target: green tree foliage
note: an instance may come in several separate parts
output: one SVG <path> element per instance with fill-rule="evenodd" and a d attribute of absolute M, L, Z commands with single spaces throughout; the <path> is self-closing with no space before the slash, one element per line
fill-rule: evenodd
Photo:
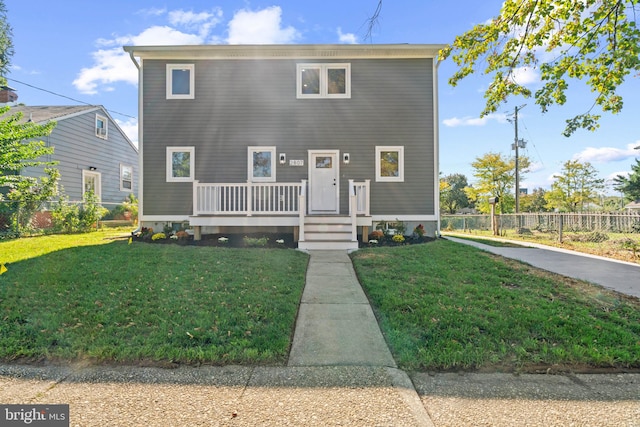
<path fill-rule="evenodd" d="M 58 188 L 59 173 L 57 169 L 51 168 L 56 162 L 52 162 L 40 160 L 42 156 L 53 154 L 53 147 L 46 147 L 45 142 L 34 139 L 50 134 L 57 123 L 53 122 L 43 125 L 22 121 L 22 113 L 10 114 L 10 107 L 0 107 L 0 186 L 8 189 L 7 199 L 13 201 L 10 212 L 12 231 L 20 234 L 26 231 L 30 225 L 33 214 L 41 208 L 42 204 L 57 194 Z M 50 166 L 44 169 L 45 176 L 38 178 L 24 176 L 20 173 L 25 167 Z M 0 201 L 3 197 L 0 192 Z"/>
<path fill-rule="evenodd" d="M 543 113 L 554 104 L 563 105 L 566 101 L 566 94 L 570 81 L 582 80 L 594 94 L 594 102 L 585 112 L 567 120 L 564 136 L 569 136 L 579 128 L 597 129 L 600 115 L 590 113 L 597 104 L 603 112 L 619 113 L 624 105 L 618 89 L 628 75 L 640 72 L 640 31 L 636 26 L 637 0 L 505 0 L 499 14 L 489 22 L 477 25 L 465 33 L 455 38 L 454 42 L 441 52 L 441 59 L 452 58 L 459 68 L 448 82 L 454 86 L 470 74 L 480 72 L 492 76 L 492 82 L 485 93 L 486 104 L 481 116 L 494 112 L 511 96 L 532 97 L 531 90 L 516 81 L 515 75 L 522 68 L 539 70 L 544 85 L 532 95 Z"/>
<path fill-rule="evenodd" d="M 469 186 L 466 175 L 460 174 L 450 174 L 440 179 L 440 204 L 443 211 L 450 214 L 454 214 L 460 209 L 465 208 L 470 206 L 468 197 L 464 189 Z"/>
<path fill-rule="evenodd" d="M 588 162 L 583 163 L 577 160 L 569 160 L 563 164 L 562 174 L 557 175 L 551 189 L 544 195 L 549 207 L 564 212 L 580 212 L 584 211 L 588 204 L 593 202 L 597 202 L 599 191 L 604 190 L 604 180 L 597 177 L 598 173 L 592 165 Z"/>
<path fill-rule="evenodd" d="M 51 155 L 54 151 L 53 147 L 47 147 L 43 141 L 33 140 L 36 138 L 49 135 L 55 126 L 56 122 L 51 122 L 44 125 L 39 125 L 35 123 L 22 121 L 23 113 L 10 114 L 10 107 L 0 107 L 0 186 L 6 186 L 13 188 L 22 181 L 28 181 L 33 182 L 31 178 L 20 176 L 20 171 L 25 168 L 44 165 L 51 166 L 56 163 L 39 160 L 42 156 Z"/>
<path fill-rule="evenodd" d="M 632 170 L 631 174 L 627 177 L 619 175 L 615 178 L 614 177 L 615 187 L 616 190 L 622 192 L 627 200 L 631 201 L 640 200 L 640 160 L 636 159 L 636 164 L 631 166 Z"/>
<path fill-rule="evenodd" d="M 545 197 L 546 191 L 542 188 L 535 188 L 532 193 L 520 196 L 520 212 L 545 212 L 549 211 Z"/>
<path fill-rule="evenodd" d="M 476 184 L 472 187 L 468 187 L 465 189 L 470 201 L 476 202 L 476 207 L 482 212 L 486 213 L 490 212 L 490 206 L 488 202 L 488 197 L 499 197 L 499 202 L 496 206 L 496 213 L 508 213 L 513 211 L 515 206 L 515 196 L 513 192 L 515 185 L 515 159 L 506 157 L 499 153 L 488 153 L 483 156 L 478 158 L 471 164 L 474 169 L 474 176 L 477 180 Z M 520 156 L 519 159 L 519 174 L 521 178 L 527 172 L 530 165 L 529 158 Z"/>
<path fill-rule="evenodd" d="M 3 0 L 0 0 L 0 84 L 6 84 L 6 80 L 4 76 L 7 72 L 12 57 L 14 53 L 14 49 L 12 39 L 12 29 L 8 22 L 6 12 L 6 8 Z"/>

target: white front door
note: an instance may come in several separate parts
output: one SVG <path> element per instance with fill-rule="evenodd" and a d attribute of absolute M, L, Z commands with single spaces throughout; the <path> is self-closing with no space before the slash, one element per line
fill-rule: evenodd
<path fill-rule="evenodd" d="M 309 214 L 335 214 L 339 213 L 339 150 L 309 150 Z"/>

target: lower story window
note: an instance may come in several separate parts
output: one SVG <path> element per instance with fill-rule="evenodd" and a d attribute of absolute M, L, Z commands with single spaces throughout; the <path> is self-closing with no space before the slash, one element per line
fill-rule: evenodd
<path fill-rule="evenodd" d="M 376 182 L 404 182 L 404 146 L 376 146 Z"/>
<path fill-rule="evenodd" d="M 276 147 L 248 147 L 248 180 L 254 182 L 276 182 Z"/>
<path fill-rule="evenodd" d="M 195 156 L 195 147 L 167 147 L 166 160 L 166 182 L 189 182 L 194 180 Z"/>
<path fill-rule="evenodd" d="M 133 186 L 132 185 L 133 167 L 126 165 L 120 165 L 120 190 L 125 191 L 132 190 Z"/>

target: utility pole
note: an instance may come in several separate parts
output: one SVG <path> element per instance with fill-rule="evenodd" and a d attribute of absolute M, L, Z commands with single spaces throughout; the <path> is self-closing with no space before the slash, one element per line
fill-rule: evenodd
<path fill-rule="evenodd" d="M 519 213 L 520 186 L 519 185 L 519 148 L 525 148 L 526 144 L 524 140 L 519 140 L 518 133 L 518 111 L 526 106 L 526 104 L 520 107 L 515 106 L 514 126 L 515 124 L 515 136 L 514 143 L 511 148 L 515 150 L 515 212 Z"/>

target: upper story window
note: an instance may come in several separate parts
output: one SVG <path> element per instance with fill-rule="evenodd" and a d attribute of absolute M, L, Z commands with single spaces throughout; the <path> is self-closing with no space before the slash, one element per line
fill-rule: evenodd
<path fill-rule="evenodd" d="M 376 182 L 404 182 L 404 146 L 376 146 Z"/>
<path fill-rule="evenodd" d="M 166 182 L 189 182 L 194 180 L 195 158 L 195 147 L 167 147 L 166 170 Z"/>
<path fill-rule="evenodd" d="M 350 64 L 346 63 L 322 63 L 318 64 L 297 64 L 297 98 L 351 98 L 350 68 Z"/>
<path fill-rule="evenodd" d="M 96 136 L 101 137 L 99 138 L 107 139 L 108 133 L 108 121 L 105 117 L 98 115 L 96 115 L 95 126 L 95 132 Z"/>
<path fill-rule="evenodd" d="M 120 164 L 120 191 L 129 191 L 133 188 L 132 184 L 133 176 L 133 167 L 128 165 L 124 165 Z"/>
<path fill-rule="evenodd" d="M 194 99 L 195 95 L 194 91 L 195 85 L 194 68 L 195 68 L 194 64 L 166 64 L 166 99 Z"/>

